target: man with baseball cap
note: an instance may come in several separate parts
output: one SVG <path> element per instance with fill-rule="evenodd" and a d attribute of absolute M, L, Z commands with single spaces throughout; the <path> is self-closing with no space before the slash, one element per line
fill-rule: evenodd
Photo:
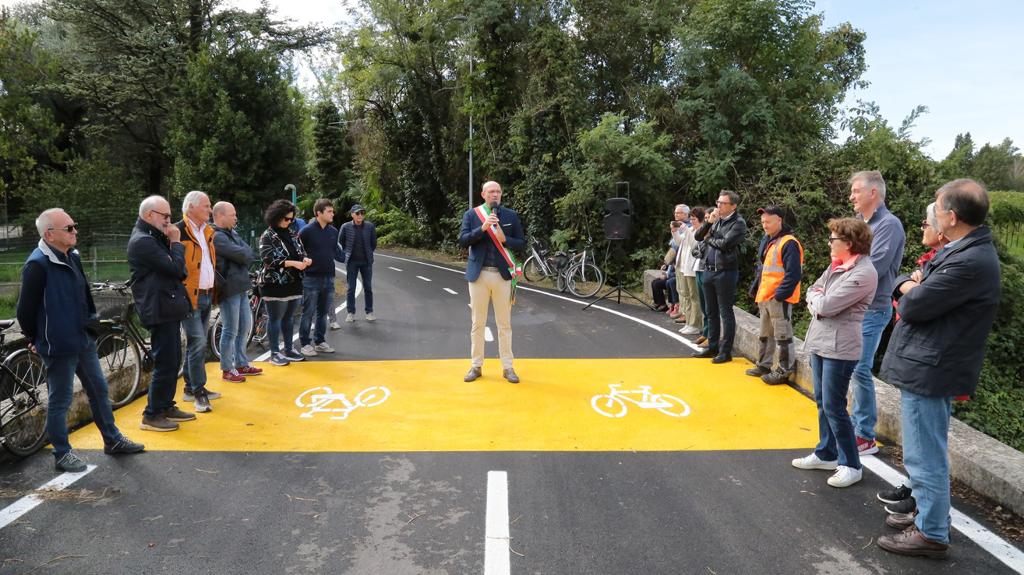
<path fill-rule="evenodd" d="M 376 320 L 373 309 L 372 272 L 373 256 L 377 242 L 374 223 L 365 220 L 365 210 L 361 204 L 354 204 L 349 211 L 353 219 L 341 227 L 338 241 L 345 258 L 347 278 L 347 313 L 345 322 L 354 322 L 356 307 L 355 298 L 357 274 L 361 275 L 365 302 L 365 319 L 371 322 Z"/>
<path fill-rule="evenodd" d="M 757 266 L 749 293 L 757 303 L 761 320 L 759 337 L 760 343 L 756 365 L 746 371 L 747 375 L 761 378 L 766 384 L 775 385 L 787 383 L 795 370 L 795 351 L 793 343 L 792 306 L 800 301 L 800 281 L 802 277 L 803 249 L 785 221 L 786 211 L 776 204 L 757 209 L 765 233 L 759 245 Z"/>

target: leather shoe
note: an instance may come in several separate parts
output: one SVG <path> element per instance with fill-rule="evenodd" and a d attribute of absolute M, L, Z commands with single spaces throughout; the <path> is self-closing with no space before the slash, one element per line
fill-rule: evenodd
<path fill-rule="evenodd" d="M 755 366 L 746 370 L 745 373 L 746 375 L 754 377 L 760 377 L 763 375 L 770 373 L 770 370 L 763 367 L 759 365 L 755 365 Z"/>
<path fill-rule="evenodd" d="M 718 354 L 718 350 L 711 348 L 705 348 L 700 352 L 693 357 L 702 358 L 715 358 Z"/>
<path fill-rule="evenodd" d="M 503 376 L 509 383 L 516 384 L 520 382 L 520 380 L 513 368 L 508 368 L 503 370 Z"/>
<path fill-rule="evenodd" d="M 920 532 L 914 524 L 897 534 L 879 537 L 877 541 L 878 546 L 885 550 L 895 554 L 911 556 L 920 556 L 936 558 L 947 558 L 949 545 L 928 540 Z"/>
<path fill-rule="evenodd" d="M 888 526 L 902 531 L 915 524 L 915 518 L 917 514 L 917 510 L 911 513 L 900 513 L 887 515 L 884 523 Z"/>
<path fill-rule="evenodd" d="M 729 362 L 731 362 L 733 358 L 730 354 L 719 354 L 712 358 L 711 363 L 715 364 L 719 364 Z"/>
<path fill-rule="evenodd" d="M 482 376 L 482 369 L 479 367 L 471 367 L 464 377 L 464 382 L 470 382 L 474 381 Z"/>

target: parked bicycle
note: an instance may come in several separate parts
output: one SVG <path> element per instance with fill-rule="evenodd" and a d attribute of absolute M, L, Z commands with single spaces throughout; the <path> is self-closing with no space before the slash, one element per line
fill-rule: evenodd
<path fill-rule="evenodd" d="M 4 332 L 14 324 L 15 320 L 2 320 L 0 324 L 0 346 L 3 350 L 0 362 L 0 441 L 5 449 L 16 456 L 27 456 L 39 450 L 46 441 L 46 413 L 48 398 L 48 388 L 46 384 L 46 369 L 40 357 L 28 349 L 28 341 L 9 348 L 4 346 Z"/>
<path fill-rule="evenodd" d="M 97 350 L 101 364 L 107 376 L 110 401 L 115 408 L 125 405 L 137 397 L 143 371 L 152 371 L 154 363 L 148 338 L 139 322 L 129 284 L 105 283 L 92 283 L 93 292 L 109 291 L 118 295 L 120 312 L 113 317 L 101 320 L 101 332 L 97 340 Z M 183 374 L 187 339 L 183 327 L 180 332 L 182 352 L 178 370 L 178 378 Z"/>
<path fill-rule="evenodd" d="M 269 317 L 266 304 L 263 300 L 255 283 L 256 273 L 250 271 L 250 279 L 253 286 L 249 293 L 249 308 L 252 315 L 252 320 L 250 329 L 246 336 L 247 345 L 254 343 L 266 348 L 267 324 Z M 220 340 L 223 330 L 223 326 L 220 313 L 218 308 L 211 323 L 208 336 L 209 348 L 216 359 L 220 360 Z"/>
<path fill-rule="evenodd" d="M 568 254 L 560 251 L 552 254 L 539 242 L 535 240 L 530 243 L 531 254 L 523 264 L 524 278 L 529 282 L 534 283 L 547 279 L 553 279 L 558 290 L 562 292 L 567 290 L 576 297 L 585 298 L 595 295 L 604 285 L 604 274 L 596 264 L 596 258 L 592 238 L 588 238 L 588 242 L 582 251 L 571 250 Z"/>

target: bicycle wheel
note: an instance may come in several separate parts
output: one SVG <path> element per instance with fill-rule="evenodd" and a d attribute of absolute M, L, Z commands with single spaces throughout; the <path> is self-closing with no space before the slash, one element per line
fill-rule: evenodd
<path fill-rule="evenodd" d="M 659 403 L 666 404 L 657 408 L 660 413 L 674 417 L 684 417 L 690 414 L 690 407 L 686 402 L 674 396 L 666 394 L 658 394 Z"/>
<path fill-rule="evenodd" d="M 4 364 L 8 369 L 3 370 L 0 385 L 3 394 L 0 398 L 0 425 L 4 449 L 17 456 L 27 456 L 39 450 L 46 441 L 46 411 L 48 396 L 45 367 L 41 359 L 26 348 L 16 351 L 5 359 Z"/>
<path fill-rule="evenodd" d="M 556 287 L 559 292 L 563 292 L 567 291 L 567 283 L 566 271 L 568 270 L 564 270 L 561 272 L 556 274 Z"/>
<path fill-rule="evenodd" d="M 223 330 L 223 326 L 220 313 L 217 313 L 217 315 L 211 323 L 208 334 L 208 346 L 215 360 L 219 360 L 221 358 L 220 347 L 220 340 Z"/>
<path fill-rule="evenodd" d="M 527 282 L 532 283 L 536 283 L 544 279 L 545 275 L 542 265 L 535 256 L 531 255 L 526 260 L 523 265 L 523 274 Z"/>
<path fill-rule="evenodd" d="M 177 375 L 179 378 L 183 376 L 186 362 L 187 344 L 187 337 L 184 326 L 182 325 L 179 332 L 181 352 Z"/>
<path fill-rule="evenodd" d="M 117 408 L 127 404 L 136 396 L 141 381 L 142 369 L 142 361 L 141 352 L 136 342 L 119 331 L 112 331 L 100 336 L 96 343 L 100 363 L 107 378 L 109 399 L 113 407 Z"/>
<path fill-rule="evenodd" d="M 253 313 L 253 317 L 252 328 L 249 337 L 249 342 L 255 342 L 263 347 L 267 337 L 267 325 L 269 318 L 266 302 L 261 297 L 258 301 L 256 309 Z"/>
<path fill-rule="evenodd" d="M 600 290 L 604 283 L 604 276 L 600 269 L 594 265 L 589 263 L 584 263 L 574 267 L 568 274 L 568 288 L 571 293 L 577 297 L 586 298 L 593 296 Z"/>
<path fill-rule="evenodd" d="M 390 395 L 390 391 L 384 387 L 375 386 L 362 390 L 355 398 L 355 404 L 365 407 L 372 407 L 384 402 Z"/>
<path fill-rule="evenodd" d="M 591 401 L 592 408 L 600 414 L 612 418 L 619 418 L 625 416 L 627 412 L 627 406 L 621 399 L 607 394 L 603 394 L 594 396 Z"/>

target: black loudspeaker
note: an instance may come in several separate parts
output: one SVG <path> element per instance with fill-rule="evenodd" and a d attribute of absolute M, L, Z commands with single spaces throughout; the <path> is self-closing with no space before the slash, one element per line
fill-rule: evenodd
<path fill-rule="evenodd" d="M 606 239 L 611 240 L 626 240 L 630 238 L 631 234 L 631 217 L 632 207 L 629 198 L 615 197 L 606 200 L 605 205 L 605 214 L 603 222 Z"/>

